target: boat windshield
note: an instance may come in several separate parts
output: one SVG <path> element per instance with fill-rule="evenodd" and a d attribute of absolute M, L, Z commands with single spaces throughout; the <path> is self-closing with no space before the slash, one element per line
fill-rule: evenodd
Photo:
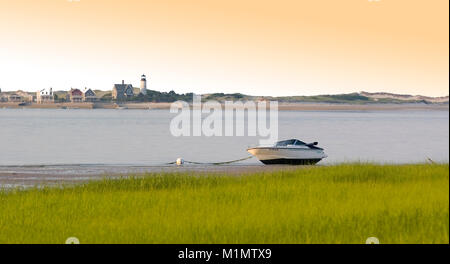
<path fill-rule="evenodd" d="M 280 146 L 297 145 L 303 145 L 307 144 L 299 140 L 295 139 L 289 139 L 291 140 L 286 140 L 277 142 L 276 145 L 276 146 Z"/>

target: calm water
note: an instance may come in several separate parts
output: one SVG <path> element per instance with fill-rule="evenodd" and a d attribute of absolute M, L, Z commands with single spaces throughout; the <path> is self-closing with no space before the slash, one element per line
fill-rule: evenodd
<path fill-rule="evenodd" d="M 172 137 L 168 126 L 173 116 L 168 110 L 114 110 L 100 109 L 96 110 L 22 109 L 0 109 L 0 165 L 79 164 L 153 165 L 158 165 L 173 161 L 180 156 L 186 160 L 204 162 L 214 162 L 238 159 L 247 156 L 246 147 L 250 145 L 258 145 L 258 137 Z M 279 113 L 279 139 L 298 138 L 306 142 L 319 141 L 320 146 L 324 148 L 329 157 L 321 163 L 330 163 L 348 161 L 368 161 L 398 163 L 423 162 L 428 157 L 436 161 L 449 162 L 449 111 L 389 111 L 357 112 L 353 111 L 313 112 L 288 111 Z M 254 158 L 243 163 L 259 163 Z"/>

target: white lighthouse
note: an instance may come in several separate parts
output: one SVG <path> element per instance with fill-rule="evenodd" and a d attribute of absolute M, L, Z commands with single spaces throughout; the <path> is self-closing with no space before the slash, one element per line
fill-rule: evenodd
<path fill-rule="evenodd" d="M 140 93 L 144 95 L 148 94 L 147 93 L 146 77 L 144 74 L 141 76 L 140 89 Z"/>

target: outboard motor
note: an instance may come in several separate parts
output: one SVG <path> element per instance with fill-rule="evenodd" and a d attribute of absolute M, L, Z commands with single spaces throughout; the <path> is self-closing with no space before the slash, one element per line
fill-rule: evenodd
<path fill-rule="evenodd" d="M 315 146 L 319 145 L 318 144 L 318 142 L 312 142 L 314 143 L 309 143 L 305 145 L 312 149 L 323 149 Z"/>

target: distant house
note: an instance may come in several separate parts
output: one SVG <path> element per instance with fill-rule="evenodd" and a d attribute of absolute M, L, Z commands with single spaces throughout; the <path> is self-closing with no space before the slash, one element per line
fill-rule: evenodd
<path fill-rule="evenodd" d="M 95 92 L 91 89 L 85 88 L 84 92 L 83 93 L 83 101 L 88 102 L 95 102 L 99 100 L 98 97 L 97 97 Z"/>
<path fill-rule="evenodd" d="M 22 97 L 22 101 L 29 102 L 33 102 L 34 100 L 34 99 L 33 95 L 32 95 L 27 92 L 25 92 L 20 90 L 16 92 L 17 95 Z"/>
<path fill-rule="evenodd" d="M 19 95 L 15 93 L 11 94 L 8 97 L 8 101 L 11 102 L 22 102 L 23 100 L 22 96 Z"/>
<path fill-rule="evenodd" d="M 54 95 L 51 87 L 48 89 L 43 89 L 39 91 L 36 92 L 36 102 L 40 104 L 47 103 L 54 103 Z"/>
<path fill-rule="evenodd" d="M 0 94 L 0 102 L 7 102 L 8 101 L 8 97 L 5 95 L 1 93 Z"/>
<path fill-rule="evenodd" d="M 68 93 L 68 99 L 72 102 L 83 102 L 83 92 L 79 89 L 74 88 L 76 89 L 71 88 L 71 89 Z"/>
<path fill-rule="evenodd" d="M 123 84 L 115 84 L 112 91 L 112 98 L 116 100 L 123 100 L 127 98 L 130 98 L 134 96 L 134 89 L 132 85 L 130 84 L 125 84 L 123 80 L 122 83 Z"/>

